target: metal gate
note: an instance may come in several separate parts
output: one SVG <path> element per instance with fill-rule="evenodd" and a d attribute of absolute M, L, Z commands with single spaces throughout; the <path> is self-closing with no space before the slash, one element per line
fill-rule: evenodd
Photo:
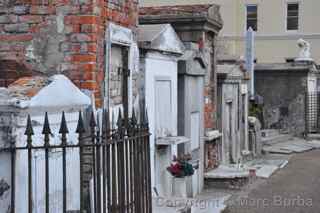
<path fill-rule="evenodd" d="M 305 125 L 306 133 L 316 133 L 320 132 L 320 124 L 319 120 L 320 112 L 320 93 L 318 92 L 307 92 L 305 96 Z"/>
<path fill-rule="evenodd" d="M 138 122 L 133 109 L 132 118 L 123 118 L 120 110 L 116 124 L 111 126 L 109 112 L 105 110 L 100 118 L 91 112 L 90 120 L 86 128 L 82 113 L 80 111 L 76 132 L 78 135 L 78 144 L 72 144 L 68 143 L 67 137 L 69 133 L 64 111 L 63 112 L 59 131 L 61 143 L 57 144 L 51 143 L 50 138 L 51 133 L 48 114 L 45 114 L 43 129 L 42 133 L 44 137 L 42 145 L 34 145 L 33 140 L 34 133 L 30 115 L 28 116 L 25 134 L 27 138 L 26 146 L 22 147 L 14 147 L 10 148 L 12 155 L 12 176 L 11 213 L 15 212 L 16 193 L 15 186 L 15 157 L 16 153 L 23 151 L 27 153 L 27 165 L 26 178 L 28 190 L 28 200 L 26 208 L 28 213 L 34 213 L 33 190 L 33 186 L 34 182 L 32 170 L 34 165 L 32 159 L 35 152 L 39 150 L 44 151 L 44 156 L 45 168 L 43 172 L 45 179 L 45 184 L 42 186 L 45 190 L 45 200 L 44 198 L 45 213 L 49 213 L 53 209 L 50 209 L 50 180 L 52 171 L 49 165 L 50 160 L 49 153 L 53 150 L 60 150 L 62 154 L 61 166 L 58 168 L 62 170 L 62 204 L 57 211 L 66 213 L 68 208 L 67 195 L 67 166 L 68 160 L 66 154 L 68 150 L 79 150 L 80 167 L 80 193 L 78 198 L 80 202 L 80 209 L 75 212 L 110 213 L 123 213 L 127 212 L 138 213 L 151 213 L 152 209 L 151 202 L 150 153 L 148 120 L 147 115 L 143 109 Z M 89 166 L 91 171 L 88 176 L 84 170 L 88 168 L 88 159 L 90 159 Z M 91 181 L 91 187 L 87 180 Z M 91 201 L 92 205 L 88 205 Z"/>

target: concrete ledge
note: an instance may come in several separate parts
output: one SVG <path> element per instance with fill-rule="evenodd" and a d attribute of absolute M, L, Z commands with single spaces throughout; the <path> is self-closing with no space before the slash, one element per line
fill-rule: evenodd
<path fill-rule="evenodd" d="M 190 139 L 186 137 L 182 136 L 170 136 L 172 137 L 168 137 L 158 138 L 156 140 L 156 145 L 160 145 L 162 146 L 167 145 L 165 146 L 172 145 L 176 145 L 185 143 L 189 143 L 190 141 Z"/>
<path fill-rule="evenodd" d="M 224 179 L 241 178 L 248 178 L 250 174 L 248 169 L 239 169 L 235 167 L 225 166 L 219 166 L 218 168 L 208 172 L 204 174 L 204 177 L 207 179 Z"/>

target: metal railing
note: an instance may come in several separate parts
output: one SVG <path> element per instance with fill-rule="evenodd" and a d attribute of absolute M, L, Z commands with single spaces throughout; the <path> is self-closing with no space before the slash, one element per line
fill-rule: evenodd
<path fill-rule="evenodd" d="M 149 131 L 148 124 L 148 117 L 143 108 L 138 122 L 133 109 L 132 118 L 123 118 L 120 109 L 116 125 L 111 125 L 109 112 L 105 110 L 102 114 L 101 119 L 92 112 L 87 127 L 85 125 L 82 113 L 80 111 L 76 131 L 78 138 L 77 144 L 70 144 L 67 139 L 69 132 L 65 114 L 63 111 L 59 130 L 60 138 L 60 144 L 50 142 L 51 131 L 48 114 L 45 114 L 42 133 L 44 137 L 42 145 L 36 145 L 33 143 L 34 131 L 30 115 L 28 116 L 25 134 L 27 138 L 26 146 L 20 147 L 13 146 L 10 150 L 12 154 L 12 166 L 11 179 L 12 183 L 11 204 L 11 212 L 14 213 L 17 200 L 15 182 L 16 177 L 15 170 L 15 157 L 18 152 L 23 151 L 27 152 L 27 168 L 25 181 L 27 181 L 27 201 L 26 212 L 30 213 L 34 212 L 33 192 L 35 183 L 32 170 L 34 166 L 32 158 L 36 150 L 40 150 L 44 152 L 44 184 L 36 187 L 43 187 L 45 191 L 45 200 L 44 198 L 45 213 L 49 213 L 52 209 L 52 203 L 50 206 L 50 180 L 52 172 L 49 164 L 50 160 L 49 154 L 53 150 L 59 150 L 62 154 L 61 160 L 62 180 L 59 184 L 62 184 L 62 206 L 55 207 L 60 212 L 65 213 L 69 211 L 67 197 L 67 165 L 68 161 L 67 154 L 68 150 L 79 150 L 79 179 L 80 184 L 79 188 L 80 192 L 78 199 L 80 206 L 76 212 L 109 213 L 152 213 L 150 157 Z M 89 205 L 90 201 L 94 204 Z"/>
<path fill-rule="evenodd" d="M 320 93 L 318 92 L 307 92 L 305 96 L 305 131 L 307 134 L 310 133 L 316 133 L 320 131 L 319 121 L 320 111 Z"/>

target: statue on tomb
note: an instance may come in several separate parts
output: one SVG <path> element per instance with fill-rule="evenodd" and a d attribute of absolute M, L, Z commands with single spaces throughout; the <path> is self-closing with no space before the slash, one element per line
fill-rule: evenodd
<path fill-rule="evenodd" d="M 300 47 L 299 58 L 295 59 L 298 61 L 312 61 L 310 50 L 310 43 L 306 41 L 303 39 L 299 39 L 297 42 L 299 49 Z"/>

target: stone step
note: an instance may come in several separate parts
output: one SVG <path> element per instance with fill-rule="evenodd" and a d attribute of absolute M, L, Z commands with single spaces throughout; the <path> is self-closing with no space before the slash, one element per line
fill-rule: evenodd
<path fill-rule="evenodd" d="M 292 135 L 288 134 L 280 134 L 275 136 L 269 137 L 265 137 L 261 139 L 262 144 L 265 145 L 271 145 L 279 143 L 288 141 L 292 139 L 293 138 Z"/>
<path fill-rule="evenodd" d="M 307 140 L 320 140 L 320 134 L 313 133 L 315 134 L 308 134 L 307 136 Z"/>
<path fill-rule="evenodd" d="M 220 165 L 219 167 L 211 171 L 205 173 L 204 175 L 205 181 L 205 185 L 209 188 L 214 187 L 212 188 L 229 189 L 240 189 L 245 185 L 246 185 L 249 179 L 250 175 L 250 171 L 246 169 L 238 168 L 238 166 L 234 165 Z"/>
<path fill-rule="evenodd" d="M 264 129 L 262 130 L 261 131 L 261 135 L 263 138 L 267 137 L 271 137 L 279 135 L 280 133 L 278 129 Z"/>

